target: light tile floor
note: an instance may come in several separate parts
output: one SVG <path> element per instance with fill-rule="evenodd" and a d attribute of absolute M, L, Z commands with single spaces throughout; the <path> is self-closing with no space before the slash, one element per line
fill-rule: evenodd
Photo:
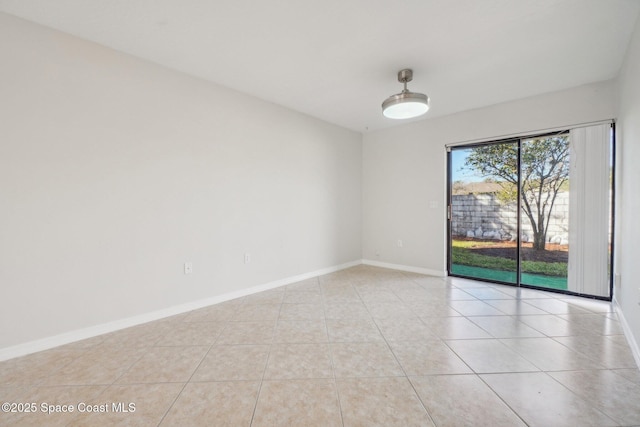
<path fill-rule="evenodd" d="M 453 278 L 438 278 L 371 267 L 360 266 L 58 348 L 0 363 L 0 402 L 35 403 L 35 413 L 0 413 L 0 425 L 69 426 L 131 425 L 152 426 L 283 425 L 316 426 L 627 426 L 640 425 L 640 374 L 610 303 Z M 64 409 L 57 405 L 74 405 L 74 413 L 43 413 L 42 408 Z"/>

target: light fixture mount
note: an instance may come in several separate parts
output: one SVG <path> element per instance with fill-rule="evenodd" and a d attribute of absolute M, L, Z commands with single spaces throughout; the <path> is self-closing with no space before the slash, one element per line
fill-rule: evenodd
<path fill-rule="evenodd" d="M 413 80 L 413 71 L 410 69 L 403 69 L 398 72 L 398 81 L 405 84 L 404 89 L 405 91 L 407 90 L 406 86 L 406 82 L 407 83 Z"/>
<path fill-rule="evenodd" d="M 410 69 L 403 69 L 398 72 L 398 81 L 404 85 L 404 89 L 401 93 L 393 95 L 388 98 L 382 103 L 383 116 L 394 119 L 407 119 L 417 117 L 426 113 L 429 108 L 429 97 L 424 94 L 412 92 L 407 89 L 407 83 L 413 80 L 413 71 Z"/>

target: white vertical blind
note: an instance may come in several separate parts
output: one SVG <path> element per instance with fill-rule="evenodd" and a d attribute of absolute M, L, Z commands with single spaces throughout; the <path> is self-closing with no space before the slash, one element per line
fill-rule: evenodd
<path fill-rule="evenodd" d="M 610 174 L 610 142 L 611 128 L 610 124 L 601 124 L 593 126 L 572 129 L 570 133 L 569 246 L 568 277 L 568 291 L 599 296 L 609 296 L 609 276 L 608 272 L 609 250 Z"/>

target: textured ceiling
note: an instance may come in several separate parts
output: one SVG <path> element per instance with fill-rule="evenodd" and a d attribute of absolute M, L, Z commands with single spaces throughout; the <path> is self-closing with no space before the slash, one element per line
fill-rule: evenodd
<path fill-rule="evenodd" d="M 0 0 L 0 10 L 234 89 L 357 131 L 375 130 L 404 123 L 382 117 L 380 104 L 388 96 L 402 90 L 395 73 L 402 68 L 414 68 L 414 80 L 408 88 L 430 95 L 432 109 L 420 120 L 616 77 L 640 9 L 639 0 L 210 0 Z"/>

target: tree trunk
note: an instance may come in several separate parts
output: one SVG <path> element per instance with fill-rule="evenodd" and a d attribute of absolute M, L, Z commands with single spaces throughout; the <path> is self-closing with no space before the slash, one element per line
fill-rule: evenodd
<path fill-rule="evenodd" d="M 544 232 L 534 232 L 534 236 L 533 247 L 536 250 L 544 251 L 546 248 L 545 246 L 546 242 L 546 233 Z"/>

